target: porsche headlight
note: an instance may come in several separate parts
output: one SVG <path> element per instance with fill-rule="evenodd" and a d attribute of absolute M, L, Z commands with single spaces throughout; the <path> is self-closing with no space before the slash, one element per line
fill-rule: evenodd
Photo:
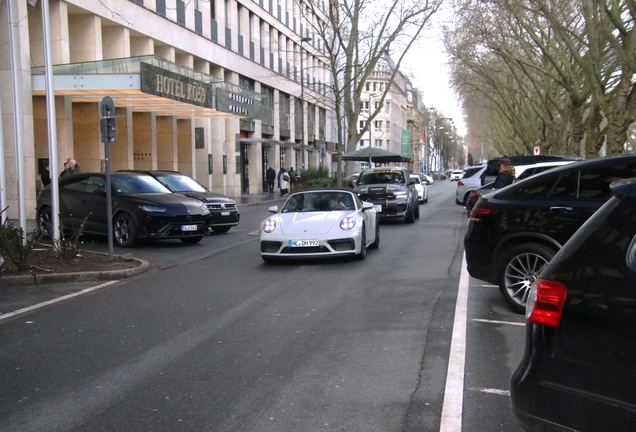
<path fill-rule="evenodd" d="M 143 205 L 139 206 L 139 208 L 146 212 L 151 213 L 157 212 L 158 213 L 162 213 L 166 211 L 166 209 L 162 207 L 153 205 Z"/>
<path fill-rule="evenodd" d="M 406 193 L 408 192 L 398 192 L 394 194 L 395 198 L 406 198 L 408 194 Z"/>
<path fill-rule="evenodd" d="M 356 222 L 355 218 L 351 216 L 346 216 L 348 217 L 343 218 L 340 223 L 340 228 L 346 231 L 350 230 L 354 228 L 356 224 Z"/>
<path fill-rule="evenodd" d="M 276 223 L 274 219 L 267 219 L 262 223 L 261 227 L 262 231 L 266 233 L 270 233 L 274 231 L 276 227 Z"/>

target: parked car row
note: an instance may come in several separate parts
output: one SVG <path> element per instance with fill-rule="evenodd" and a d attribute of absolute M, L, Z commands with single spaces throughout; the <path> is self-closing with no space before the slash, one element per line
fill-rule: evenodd
<path fill-rule="evenodd" d="M 162 171 L 129 171 L 111 173 L 112 219 L 107 216 L 106 183 L 106 173 L 84 173 L 61 178 L 59 182 L 59 204 L 60 224 L 66 231 L 75 231 L 84 223 L 83 232 L 92 234 L 107 235 L 111 222 L 113 229 L 113 240 L 116 245 L 122 247 L 132 247 L 141 239 L 178 239 L 187 244 L 197 243 L 210 231 L 225 232 L 239 223 L 240 215 L 234 200 L 219 194 L 211 193 L 193 179 L 178 172 Z M 49 237 L 52 231 L 52 202 L 50 186 L 41 191 L 37 199 L 36 217 L 39 230 Z"/>
<path fill-rule="evenodd" d="M 524 165 L 526 171 L 518 170 L 517 182 L 499 190 L 476 189 L 480 194 L 471 212 L 464 242 L 468 271 L 473 277 L 499 285 L 501 294 L 514 311 L 526 313 L 526 347 L 522 360 L 511 378 L 510 389 L 512 410 L 526 431 L 623 431 L 632 430 L 636 424 L 636 216 L 636 155 L 630 155 L 583 161 L 554 161 Z M 478 166 L 466 179 L 475 175 L 485 177 L 487 166 Z M 456 204 L 466 204 L 466 191 L 456 193 Z"/>

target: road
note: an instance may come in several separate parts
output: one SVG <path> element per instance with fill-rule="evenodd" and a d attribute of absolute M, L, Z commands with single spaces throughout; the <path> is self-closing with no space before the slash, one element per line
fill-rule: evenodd
<path fill-rule="evenodd" d="M 0 431 L 99 431 L 103 430 L 186 431 L 455 431 L 442 423 L 454 319 L 458 292 L 468 292 L 464 368 L 460 370 L 460 405 L 451 407 L 466 431 L 521 431 L 509 409 L 506 383 L 523 350 L 523 317 L 507 310 L 496 288 L 470 278 L 460 287 L 466 214 L 454 201 L 455 183 L 441 181 L 429 189 L 429 203 L 421 207 L 421 218 L 413 224 L 386 223 L 381 226 L 381 248 L 369 251 L 366 261 L 308 262 L 265 265 L 259 257 L 256 230 L 267 214 L 267 204 L 242 208 L 242 224 L 226 235 L 206 237 L 198 246 L 158 243 L 137 249 L 134 253 L 158 263 L 156 270 L 0 324 Z"/>

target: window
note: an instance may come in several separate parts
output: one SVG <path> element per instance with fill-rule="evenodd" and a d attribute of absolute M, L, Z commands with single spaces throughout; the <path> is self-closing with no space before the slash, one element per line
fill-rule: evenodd
<path fill-rule="evenodd" d="M 367 101 L 363 101 L 362 104 L 361 112 L 364 113 L 368 113 L 369 111 L 369 102 Z"/>
<path fill-rule="evenodd" d="M 390 130 L 390 121 L 386 121 L 386 132 L 389 132 Z"/>
<path fill-rule="evenodd" d="M 366 148 L 370 146 L 370 141 L 367 139 L 362 139 L 364 140 L 360 140 L 360 148 Z"/>
<path fill-rule="evenodd" d="M 366 125 L 366 121 L 364 120 L 360 120 L 359 123 L 359 130 L 363 130 L 364 129 Z"/>
<path fill-rule="evenodd" d="M 377 82 L 373 82 L 373 91 L 376 92 L 377 90 Z"/>
<path fill-rule="evenodd" d="M 508 195 L 511 198 L 520 199 L 537 198 L 547 198 L 554 185 L 558 180 L 560 176 L 552 175 L 539 181 L 535 181 L 520 189 L 511 191 Z M 574 173 L 578 175 L 578 171 Z"/>
<path fill-rule="evenodd" d="M 382 123 L 384 123 L 380 120 L 375 120 L 377 121 L 374 121 L 375 132 L 382 132 Z"/>
<path fill-rule="evenodd" d="M 367 92 L 370 91 L 370 84 L 371 83 L 367 82 L 365 84 L 365 89 Z"/>
<path fill-rule="evenodd" d="M 381 105 L 380 106 L 380 101 L 375 101 L 374 108 L 375 106 L 375 110 L 376 110 L 380 109 Z"/>
<path fill-rule="evenodd" d="M 389 150 L 390 150 L 390 140 L 387 139 L 386 142 L 386 149 Z"/>
<path fill-rule="evenodd" d="M 386 106 L 385 104 L 386 112 L 388 115 L 390 112 L 390 101 L 386 101 Z"/>
<path fill-rule="evenodd" d="M 375 147 L 378 148 L 382 148 L 382 144 L 383 140 L 381 139 L 376 139 L 375 142 Z"/>

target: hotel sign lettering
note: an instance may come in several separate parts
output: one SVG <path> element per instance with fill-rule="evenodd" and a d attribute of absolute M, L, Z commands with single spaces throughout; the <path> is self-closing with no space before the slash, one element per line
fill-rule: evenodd
<path fill-rule="evenodd" d="M 216 92 L 217 102 L 216 106 L 217 110 L 253 119 L 260 119 L 260 101 L 255 99 L 253 96 L 239 93 L 220 88 L 217 88 Z"/>
<path fill-rule="evenodd" d="M 142 62 L 140 74 L 141 76 L 141 91 L 145 93 L 151 94 L 207 108 L 213 108 L 213 88 L 206 83 Z"/>

